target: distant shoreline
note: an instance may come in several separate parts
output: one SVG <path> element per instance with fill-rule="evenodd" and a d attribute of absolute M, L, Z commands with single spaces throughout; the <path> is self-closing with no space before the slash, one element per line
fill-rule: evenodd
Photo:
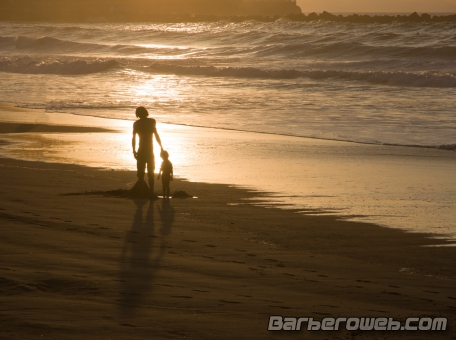
<path fill-rule="evenodd" d="M 141 18 L 137 20 L 133 18 L 113 18 L 101 16 L 95 17 L 89 17 L 83 20 L 59 20 L 55 18 L 48 18 L 45 20 L 32 20 L 28 18 L 15 17 L 11 18 L 0 17 L 0 22 L 56 22 L 101 23 L 124 22 L 143 22 L 166 23 L 221 22 L 243 22 L 247 21 L 268 22 L 284 21 L 285 22 L 319 22 L 360 23 L 386 24 L 389 23 L 427 23 L 450 22 L 456 22 L 456 14 L 432 14 L 426 13 L 418 14 L 416 11 L 411 14 L 383 14 L 379 13 L 363 14 L 354 13 L 350 14 L 334 14 L 324 11 L 320 13 L 313 12 L 308 14 L 301 13 L 282 16 L 277 15 L 273 16 L 251 15 L 240 16 L 240 15 L 225 16 L 215 15 L 193 15 L 189 14 L 175 15 L 164 15 L 152 17 L 148 20 Z"/>

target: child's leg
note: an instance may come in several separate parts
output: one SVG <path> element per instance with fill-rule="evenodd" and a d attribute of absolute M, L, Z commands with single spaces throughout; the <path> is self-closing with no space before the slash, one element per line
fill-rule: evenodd
<path fill-rule="evenodd" d="M 163 182 L 162 181 L 163 187 L 164 197 L 168 197 L 169 199 L 170 191 L 170 187 L 169 189 L 170 181 L 167 177 Z"/>
<path fill-rule="evenodd" d="M 167 193 L 168 180 L 167 182 L 166 178 L 162 177 L 162 182 L 163 198 L 165 198 Z"/>

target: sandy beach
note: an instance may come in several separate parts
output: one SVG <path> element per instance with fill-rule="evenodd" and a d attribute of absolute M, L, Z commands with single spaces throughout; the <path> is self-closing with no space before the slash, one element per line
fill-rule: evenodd
<path fill-rule="evenodd" d="M 191 182 L 181 179 L 172 182 L 172 190 L 184 190 L 194 198 L 154 201 L 117 197 L 116 192 L 131 188 L 136 180 L 134 171 L 113 171 L 69 164 L 50 163 L 0 158 L 2 184 L 0 192 L 1 245 L 0 288 L 2 296 L 0 338 L 5 339 L 233 339 L 287 338 L 344 339 L 436 338 L 454 339 L 456 300 L 455 248 L 439 246 L 453 243 L 422 233 L 409 233 L 372 224 L 348 221 L 334 215 L 304 214 L 302 210 L 267 208 L 251 204 L 252 199 L 266 198 L 268 194 L 226 185 Z M 267 332 L 269 315 L 297 317 L 390 317 L 403 321 L 408 317 L 448 317 L 448 330 L 441 332 L 352 332 L 344 330 L 328 332 Z M 38 125 L 32 120 L 28 123 L 0 122 L 0 133 L 103 133 L 103 129 L 60 124 L 56 121 Z"/>

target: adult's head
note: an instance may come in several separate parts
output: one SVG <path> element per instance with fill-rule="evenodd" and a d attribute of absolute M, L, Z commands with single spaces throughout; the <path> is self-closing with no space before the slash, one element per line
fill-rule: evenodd
<path fill-rule="evenodd" d="M 141 106 L 136 109 L 136 116 L 139 118 L 144 118 L 148 117 L 149 113 L 148 112 L 146 108 L 145 110 L 145 108 Z"/>

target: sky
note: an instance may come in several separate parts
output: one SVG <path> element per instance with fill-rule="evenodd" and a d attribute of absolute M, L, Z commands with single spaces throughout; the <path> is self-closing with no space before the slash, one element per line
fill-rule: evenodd
<path fill-rule="evenodd" d="M 456 0 L 297 0 L 297 3 L 301 8 L 304 13 L 314 12 L 321 12 L 324 10 L 330 12 L 407 12 L 411 13 L 415 11 L 420 12 L 452 12 L 456 13 Z"/>

